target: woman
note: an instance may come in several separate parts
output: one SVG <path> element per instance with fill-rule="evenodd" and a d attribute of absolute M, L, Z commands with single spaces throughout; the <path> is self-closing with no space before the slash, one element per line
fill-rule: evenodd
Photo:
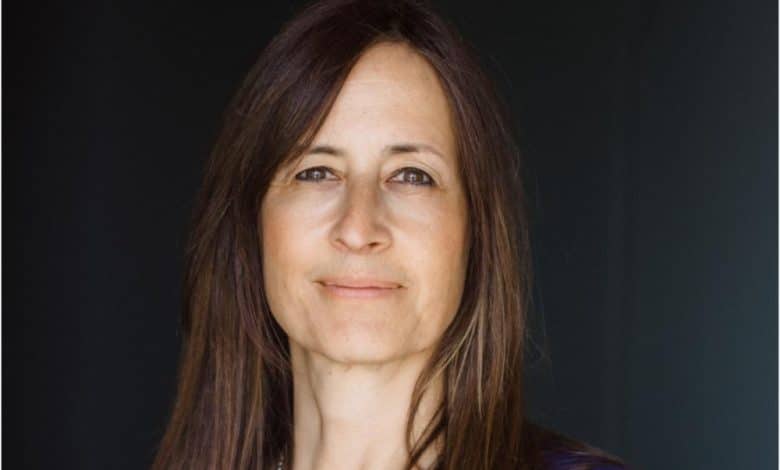
<path fill-rule="evenodd" d="M 622 468 L 618 461 L 599 451 L 528 423 L 524 416 L 521 372 L 531 276 L 527 217 L 516 149 L 500 102 L 461 38 L 423 3 L 409 1 L 334 0 L 314 3 L 284 27 L 263 53 L 232 102 L 207 167 L 188 249 L 179 387 L 173 413 L 153 466 L 157 469 L 463 469 Z"/>

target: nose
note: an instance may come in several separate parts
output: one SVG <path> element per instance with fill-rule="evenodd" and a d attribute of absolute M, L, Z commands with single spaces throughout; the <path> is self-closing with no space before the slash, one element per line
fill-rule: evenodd
<path fill-rule="evenodd" d="M 381 195 L 375 182 L 371 182 L 369 177 L 363 181 L 351 180 L 347 185 L 338 220 L 331 232 L 331 242 L 342 250 L 347 250 L 363 254 L 378 252 L 390 245 L 390 233 L 384 219 L 384 211 L 382 206 Z"/>

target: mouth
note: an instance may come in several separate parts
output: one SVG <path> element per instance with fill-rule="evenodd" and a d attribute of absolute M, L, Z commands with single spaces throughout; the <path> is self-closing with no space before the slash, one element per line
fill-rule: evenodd
<path fill-rule="evenodd" d="M 350 280 L 348 281 L 318 281 L 317 283 L 329 294 L 336 297 L 349 298 L 378 298 L 391 295 L 401 290 L 403 286 L 396 283 L 383 281 L 367 280 Z"/>

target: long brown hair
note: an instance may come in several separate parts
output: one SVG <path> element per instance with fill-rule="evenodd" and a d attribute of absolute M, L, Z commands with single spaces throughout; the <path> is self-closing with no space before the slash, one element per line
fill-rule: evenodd
<path fill-rule="evenodd" d="M 471 246 L 464 292 L 460 307 L 415 386 L 407 424 L 410 470 L 434 441 L 444 442 L 435 469 L 523 469 L 540 467 L 538 443 L 524 417 L 522 366 L 532 279 L 527 207 L 520 172 L 520 157 L 508 125 L 508 115 L 472 51 L 453 28 L 422 2 L 409 0 L 326 0 L 309 5 L 281 30 L 263 52 L 228 107 L 222 129 L 207 164 L 187 246 L 181 324 L 183 335 L 177 394 L 171 416 L 153 465 L 153 469 L 208 469 L 268 468 L 283 454 L 290 463 L 292 444 L 292 384 L 287 337 L 271 314 L 265 297 L 257 215 L 265 190 L 278 168 L 300 155 L 322 123 L 353 64 L 368 47 L 382 41 L 404 42 L 424 57 L 438 73 L 453 112 L 460 175 L 467 195 Z M 417 442 L 411 442 L 411 425 L 425 387 L 438 374 L 443 374 L 445 386 L 443 401 L 426 431 Z"/>

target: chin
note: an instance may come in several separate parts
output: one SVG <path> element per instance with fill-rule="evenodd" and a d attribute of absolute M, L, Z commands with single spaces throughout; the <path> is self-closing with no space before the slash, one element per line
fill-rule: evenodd
<path fill-rule="evenodd" d="M 365 334 L 358 337 L 342 337 L 337 340 L 329 341 L 322 346 L 324 355 L 336 362 L 347 364 L 372 363 L 378 363 L 385 362 L 403 356 L 403 352 L 396 347 L 384 344 L 381 340 L 369 337 Z"/>
<path fill-rule="evenodd" d="M 338 351 L 332 355 L 328 355 L 329 359 L 337 363 L 345 365 L 372 364 L 380 364 L 388 362 L 394 359 L 395 357 L 391 355 L 381 354 L 372 354 L 364 351 L 358 352 L 348 352 Z"/>
<path fill-rule="evenodd" d="M 316 337 L 309 337 L 298 342 L 298 347 L 306 351 L 321 355 L 331 361 L 342 364 L 379 364 L 401 359 L 408 356 L 419 354 L 426 349 L 423 345 L 409 343 L 414 333 L 413 329 L 409 334 L 401 334 L 397 331 L 389 331 L 385 330 L 385 334 L 377 334 L 378 328 L 375 324 L 373 328 L 359 328 L 353 323 L 347 328 L 336 328 L 332 329 L 333 325 L 323 325 L 315 329 L 318 333 Z"/>

